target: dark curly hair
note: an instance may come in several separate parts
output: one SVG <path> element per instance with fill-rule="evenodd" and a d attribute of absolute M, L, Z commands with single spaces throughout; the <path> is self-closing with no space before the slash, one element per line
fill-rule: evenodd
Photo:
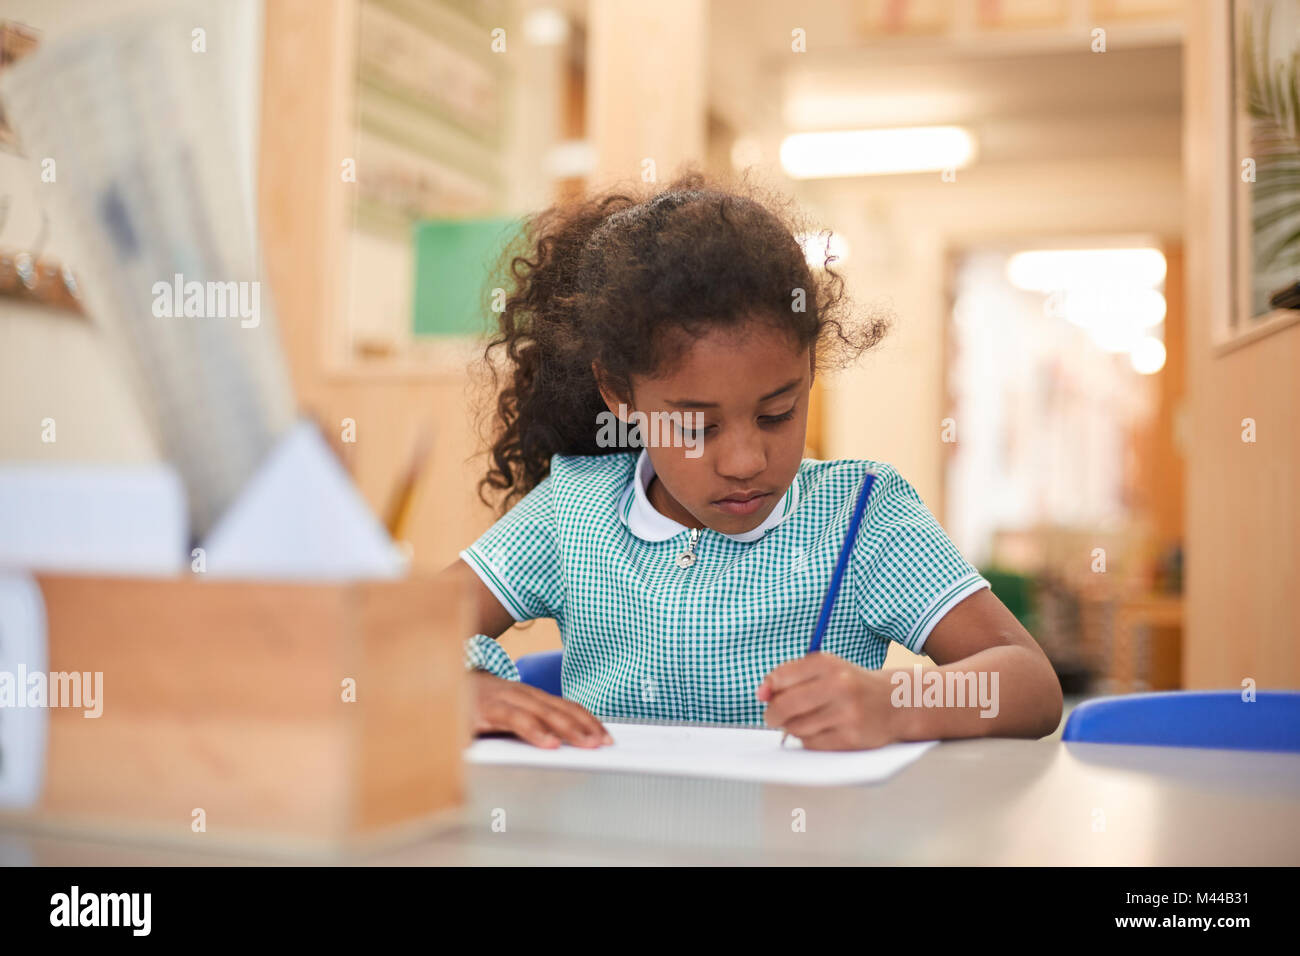
<path fill-rule="evenodd" d="M 617 188 L 583 199 L 560 203 L 529 217 L 502 257 L 498 274 L 509 276 L 498 330 L 485 349 L 489 466 L 478 494 L 501 493 L 500 507 L 504 510 L 548 476 L 552 454 L 597 455 L 611 451 L 597 445 L 598 414 L 606 409 L 592 368 L 595 361 L 609 390 L 630 397 L 632 376 L 655 374 L 695 337 L 717 327 L 762 320 L 788 332 L 798 348 L 811 347 L 815 371 L 844 364 L 876 344 L 889 329 L 889 316 L 878 310 L 851 324 L 843 279 L 832 269 L 827 232 L 822 269 L 811 269 L 796 234 L 812 234 L 791 201 L 742 180 L 725 185 L 690 168 L 659 191 Z"/>

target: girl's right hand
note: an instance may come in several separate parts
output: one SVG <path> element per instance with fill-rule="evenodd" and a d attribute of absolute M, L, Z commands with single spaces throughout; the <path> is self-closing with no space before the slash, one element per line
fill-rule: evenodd
<path fill-rule="evenodd" d="M 475 734 L 494 732 L 509 732 L 536 746 L 551 749 L 566 743 L 576 746 L 591 748 L 614 743 L 613 739 L 596 717 L 578 703 L 555 696 L 532 686 L 501 678 L 486 671 L 476 670 L 471 672 L 473 730 Z"/>

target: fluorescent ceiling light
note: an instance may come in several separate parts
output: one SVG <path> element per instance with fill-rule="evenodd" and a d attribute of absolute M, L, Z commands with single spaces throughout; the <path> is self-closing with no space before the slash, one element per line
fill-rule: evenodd
<path fill-rule="evenodd" d="M 985 107 L 977 91 L 950 87 L 919 89 L 891 89 L 868 93 L 856 85 L 851 91 L 828 92 L 826 77 L 815 75 L 794 80 L 785 98 L 782 114 L 783 121 L 790 129 L 885 128 L 950 121 L 954 118 L 981 114 Z"/>
<path fill-rule="evenodd" d="M 1166 272 L 1165 256 L 1156 248 L 1104 249 L 1071 249 L 1023 251 L 1010 256 L 1007 266 L 1007 279 L 1016 287 L 1024 290 L 1048 293 L 1061 290 L 1094 289 L 1101 287 L 1154 288 L 1164 280 Z"/>
<path fill-rule="evenodd" d="M 594 170 L 596 162 L 595 148 L 588 140 L 570 140 L 558 143 L 551 147 L 545 155 L 545 169 L 550 176 L 561 179 L 587 176 Z"/>
<path fill-rule="evenodd" d="M 1167 310 L 1167 302 L 1161 293 L 1151 288 L 1100 286 L 1092 288 L 1063 289 L 1049 294 L 1048 312 L 1083 328 L 1089 328 L 1102 322 L 1139 329 L 1148 329 L 1160 324 L 1164 320 Z"/>
<path fill-rule="evenodd" d="M 557 46 L 566 42 L 569 36 L 569 22 L 563 13 L 553 8 L 539 7 L 527 12 L 523 19 L 523 30 L 525 37 L 530 44 L 537 46 Z"/>
<path fill-rule="evenodd" d="M 1154 374 L 1160 371 L 1166 363 L 1167 353 L 1165 345 L 1159 339 L 1152 336 L 1146 336 L 1137 342 L 1130 352 L 1130 360 L 1134 369 L 1141 374 Z"/>
<path fill-rule="evenodd" d="M 796 179 L 845 177 L 930 171 L 965 167 L 972 162 L 976 154 L 975 138 L 964 128 L 951 126 L 795 133 L 785 137 L 780 148 L 780 161 L 787 174 Z"/>
<path fill-rule="evenodd" d="M 1103 350 L 1111 353 L 1132 352 L 1146 335 L 1145 331 L 1119 318 L 1107 316 L 1097 316 L 1085 329 L 1093 343 Z"/>

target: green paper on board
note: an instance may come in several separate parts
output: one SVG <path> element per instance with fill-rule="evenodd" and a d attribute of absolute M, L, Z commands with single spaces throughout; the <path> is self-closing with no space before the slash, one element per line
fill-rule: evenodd
<path fill-rule="evenodd" d="M 505 286 L 505 274 L 493 275 L 503 249 L 515 236 L 520 226 L 519 220 L 506 218 L 429 220 L 419 222 L 414 225 L 414 263 L 413 330 L 416 336 L 453 336 L 482 335 L 493 330 L 492 289 Z"/>

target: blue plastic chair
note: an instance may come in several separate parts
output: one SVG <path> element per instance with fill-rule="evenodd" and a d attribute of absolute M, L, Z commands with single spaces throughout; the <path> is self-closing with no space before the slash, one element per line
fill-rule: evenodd
<path fill-rule="evenodd" d="M 1148 693 L 1095 699 L 1082 702 L 1070 714 L 1062 735 L 1063 742 L 1075 742 L 1247 750 L 1300 752 L 1300 691 L 1259 691 L 1254 702 L 1244 702 L 1239 690 Z"/>
<path fill-rule="evenodd" d="M 516 661 L 522 683 L 535 687 L 557 696 L 561 696 L 562 650 L 553 650 L 524 655 Z"/>

